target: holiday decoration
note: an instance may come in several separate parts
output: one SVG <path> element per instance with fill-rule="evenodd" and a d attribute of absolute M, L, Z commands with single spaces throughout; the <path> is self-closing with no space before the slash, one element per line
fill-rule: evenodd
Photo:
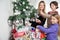
<path fill-rule="evenodd" d="M 15 2 L 13 2 L 13 9 L 14 15 L 9 17 L 9 21 L 10 19 L 13 23 L 13 21 L 19 19 L 23 19 L 23 25 L 25 25 L 25 20 L 27 17 L 30 18 L 35 17 L 35 13 L 37 12 L 35 8 L 31 5 L 29 3 L 27 0 L 15 0 Z"/>
<path fill-rule="evenodd" d="M 8 19 L 8 23 L 12 28 L 11 36 L 10 39 L 12 38 L 12 39 L 14 39 L 13 34 L 15 34 L 18 31 L 19 32 L 23 30 L 23 26 L 27 26 L 28 25 L 28 26 L 31 25 L 29 24 L 29 20 L 30 18 L 35 17 L 36 9 L 32 5 L 30 5 L 30 3 L 27 0 L 16 0 L 12 2 L 13 3 L 13 13 L 15 14 L 9 17 Z M 13 25 L 15 25 L 15 28 L 13 28 Z M 18 31 L 19 29 L 20 31 Z M 22 29 L 22 30 L 21 30 Z"/>
<path fill-rule="evenodd" d="M 30 19 L 34 21 L 36 21 L 33 19 L 37 17 L 37 10 L 31 5 L 30 4 L 27 0 L 16 0 L 12 2 L 13 4 L 13 11 L 14 15 L 10 16 L 9 16 L 8 20 L 8 24 L 11 26 L 12 30 L 11 31 L 11 35 L 9 39 L 10 40 L 40 40 L 40 38 L 46 39 L 45 38 L 40 36 L 40 35 L 44 35 L 40 33 L 39 30 L 34 29 L 36 28 L 31 27 L 31 24 L 29 22 Z"/>

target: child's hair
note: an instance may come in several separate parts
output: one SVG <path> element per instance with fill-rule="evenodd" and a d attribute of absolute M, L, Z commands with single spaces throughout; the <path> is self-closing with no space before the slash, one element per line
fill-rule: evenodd
<path fill-rule="evenodd" d="M 50 4 L 50 8 L 52 3 L 53 4 L 56 6 L 57 6 L 56 9 L 58 8 L 58 2 L 56 1 L 52 1 Z"/>
<path fill-rule="evenodd" d="M 58 32 L 58 36 L 60 36 L 60 16 L 58 15 L 51 15 L 54 16 L 58 21 L 58 26 L 59 24 Z"/>
<path fill-rule="evenodd" d="M 45 2 L 44 1 L 40 1 L 38 7 L 38 13 L 41 13 L 39 12 L 40 10 L 40 4 L 43 3 L 44 3 L 44 7 L 43 11 L 45 14 Z"/>
<path fill-rule="evenodd" d="M 60 25 L 60 16 L 55 14 L 51 16 L 54 16 L 58 21 L 59 27 Z"/>

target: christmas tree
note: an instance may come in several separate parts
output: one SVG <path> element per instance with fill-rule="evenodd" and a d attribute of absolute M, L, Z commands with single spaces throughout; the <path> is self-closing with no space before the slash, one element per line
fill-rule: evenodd
<path fill-rule="evenodd" d="M 30 18 L 35 17 L 35 13 L 38 11 L 31 5 L 30 5 L 28 0 L 15 0 L 17 1 L 13 2 L 13 11 L 14 15 L 9 17 L 8 21 L 9 19 L 12 23 L 13 25 L 13 21 L 19 20 L 17 21 L 22 20 L 23 20 L 23 25 L 25 25 L 25 20 L 26 18 Z"/>
<path fill-rule="evenodd" d="M 12 26 L 11 35 L 9 39 L 10 40 L 15 40 L 13 36 L 14 33 L 15 35 L 16 31 L 17 33 L 16 26 L 19 27 L 17 29 L 21 28 L 23 30 L 22 28 L 24 24 L 25 27 L 25 23 L 26 21 L 24 20 L 28 20 L 32 18 L 36 17 L 37 11 L 32 5 L 31 6 L 28 0 L 15 0 L 17 1 L 11 3 L 13 3 L 13 11 L 14 15 L 10 16 L 9 15 L 8 21 L 10 26 Z M 44 38 L 41 40 L 45 40 L 45 38 Z M 21 31 L 20 29 L 19 31 Z M 25 29 L 25 28 L 24 27 L 24 29 Z M 26 36 L 25 35 L 25 37 L 26 37 Z"/>

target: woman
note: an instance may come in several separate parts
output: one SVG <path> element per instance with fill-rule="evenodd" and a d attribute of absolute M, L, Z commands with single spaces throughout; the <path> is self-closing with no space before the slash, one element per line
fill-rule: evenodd
<path fill-rule="evenodd" d="M 36 19 L 34 20 L 36 21 L 30 21 L 32 20 L 28 21 L 33 24 L 30 25 L 35 28 L 36 28 L 37 25 L 39 25 L 43 26 L 45 24 L 46 18 L 44 18 L 45 10 L 45 2 L 44 1 L 40 1 L 38 7 L 38 16 L 40 16 Z M 42 14 L 43 14 L 43 15 L 42 16 Z"/>
<path fill-rule="evenodd" d="M 39 17 L 34 20 L 36 21 L 31 21 L 30 19 L 30 23 L 32 23 L 31 26 L 35 28 L 36 28 L 36 31 L 37 33 L 37 30 L 40 31 L 40 39 L 41 39 L 45 38 L 45 34 L 41 31 L 37 29 L 36 27 L 38 25 L 44 26 L 46 19 L 47 16 L 44 15 L 46 15 L 45 12 L 46 14 L 45 9 L 45 2 L 44 1 L 40 1 L 38 7 L 38 15 Z"/>

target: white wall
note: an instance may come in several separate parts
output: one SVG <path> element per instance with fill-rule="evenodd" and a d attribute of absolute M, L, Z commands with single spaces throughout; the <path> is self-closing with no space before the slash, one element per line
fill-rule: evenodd
<path fill-rule="evenodd" d="M 35 0 L 31 1 L 33 0 L 28 0 L 32 6 L 33 5 L 37 10 L 38 6 L 38 5 L 41 0 Z M 51 11 L 50 6 L 50 2 L 52 1 L 56 1 L 54 0 L 44 0 L 46 5 L 46 12 Z M 55 0 L 58 2 L 59 6 L 58 11 L 60 11 L 60 0 Z M 60 12 L 59 13 L 60 15 Z"/>
<path fill-rule="evenodd" d="M 7 20 L 9 16 L 10 15 L 14 14 L 12 13 L 12 9 L 11 0 L 0 0 L 0 40 L 8 40 L 9 36 L 10 28 L 8 25 Z"/>

